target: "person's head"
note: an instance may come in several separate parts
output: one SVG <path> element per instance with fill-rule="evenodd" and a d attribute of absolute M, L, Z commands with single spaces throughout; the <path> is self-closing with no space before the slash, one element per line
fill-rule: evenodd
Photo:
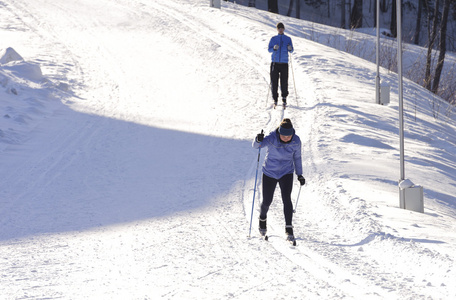
<path fill-rule="evenodd" d="M 279 22 L 276 27 L 277 27 L 278 32 L 279 34 L 283 34 L 285 29 L 284 24 L 280 22 Z"/>
<path fill-rule="evenodd" d="M 290 119 L 289 118 L 285 118 L 281 123 L 278 129 L 278 132 L 280 136 L 280 140 L 283 142 L 287 143 L 291 141 L 295 131 L 292 124 Z"/>

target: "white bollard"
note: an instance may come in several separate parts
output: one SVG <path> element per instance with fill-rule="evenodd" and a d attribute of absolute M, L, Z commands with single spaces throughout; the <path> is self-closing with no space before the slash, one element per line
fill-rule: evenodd
<path fill-rule="evenodd" d="M 410 180 L 407 179 L 399 183 L 400 195 L 400 208 L 417 212 L 424 213 L 424 206 L 423 187 L 414 185 Z"/>
<path fill-rule="evenodd" d="M 390 86 L 388 85 L 381 85 L 380 88 L 380 104 L 384 105 L 388 105 L 390 102 Z"/>

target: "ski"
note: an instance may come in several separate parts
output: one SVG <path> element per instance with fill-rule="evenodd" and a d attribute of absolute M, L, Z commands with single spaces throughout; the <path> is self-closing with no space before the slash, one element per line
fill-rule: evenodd
<path fill-rule="evenodd" d="M 283 108 L 281 109 L 286 109 L 287 108 L 287 104 L 286 103 L 280 104 L 274 103 L 272 107 L 273 107 L 275 110 L 277 106 L 281 106 Z"/>
<path fill-rule="evenodd" d="M 281 106 L 284 111 L 287 107 L 287 104 L 285 103 L 281 105 L 280 105 L 276 103 L 273 104 L 273 109 L 275 109 L 279 106 Z"/>
<path fill-rule="evenodd" d="M 289 236 L 287 237 L 287 241 L 289 241 L 292 246 L 296 246 L 296 238 L 295 240 L 294 236 Z"/>
<path fill-rule="evenodd" d="M 260 230 L 260 234 L 262 238 L 266 241 L 268 241 L 268 234 L 267 236 L 266 231 L 262 232 L 261 228 Z"/>

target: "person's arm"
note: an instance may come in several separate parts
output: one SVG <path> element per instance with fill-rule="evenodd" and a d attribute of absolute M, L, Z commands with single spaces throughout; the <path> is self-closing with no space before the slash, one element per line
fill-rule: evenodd
<path fill-rule="evenodd" d="M 271 38 L 268 46 L 268 50 L 271 54 L 272 53 L 275 51 L 274 48 L 275 45 L 274 38 L 275 37 Z"/>
<path fill-rule="evenodd" d="M 292 40 L 291 37 L 288 45 L 287 48 L 290 53 L 293 53 L 294 52 L 294 48 L 292 42 Z"/>

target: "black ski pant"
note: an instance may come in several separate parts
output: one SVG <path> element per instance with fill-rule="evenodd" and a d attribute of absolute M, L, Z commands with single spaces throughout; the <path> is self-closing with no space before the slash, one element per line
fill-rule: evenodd
<path fill-rule="evenodd" d="M 286 99 L 289 93 L 288 90 L 288 64 L 286 63 L 271 63 L 270 71 L 271 87 L 272 96 L 274 100 L 274 101 L 278 101 L 278 90 L 279 80 L 280 78 L 280 83 L 281 89 L 282 99 Z"/>
<path fill-rule="evenodd" d="M 289 174 L 285 175 L 279 179 L 275 179 L 263 174 L 262 191 L 263 189 L 263 200 L 261 204 L 260 215 L 260 219 L 266 219 L 269 208 L 272 203 L 274 192 L 278 182 L 280 187 L 282 197 L 284 214 L 285 218 L 286 225 L 292 225 L 293 207 L 291 197 L 292 188 L 293 184 L 293 174 Z"/>

